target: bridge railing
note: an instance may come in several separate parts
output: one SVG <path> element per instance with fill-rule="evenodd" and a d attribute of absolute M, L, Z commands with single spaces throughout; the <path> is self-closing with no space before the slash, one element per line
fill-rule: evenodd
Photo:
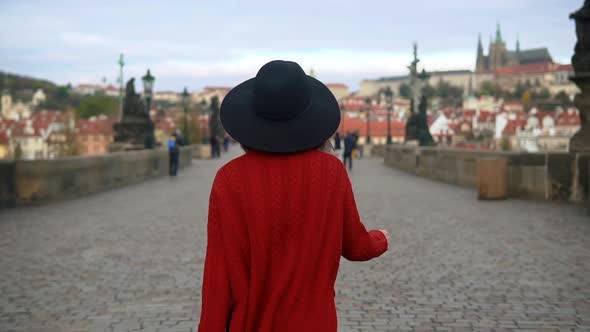
<path fill-rule="evenodd" d="M 46 160 L 15 160 L 0 161 L 0 207 L 9 207 L 69 198 L 110 189 L 116 187 L 136 183 L 147 179 L 169 174 L 169 158 L 167 149 L 154 149 L 112 153 L 96 156 L 80 156 Z M 179 168 L 187 167 L 192 163 L 192 159 L 199 157 L 199 146 L 191 145 L 180 149 Z"/>
<path fill-rule="evenodd" d="M 491 151 L 473 151 L 439 148 L 425 148 L 406 146 L 389 146 L 385 148 L 384 157 L 386 165 L 417 175 L 430 178 L 452 184 L 471 187 L 478 187 L 477 160 L 484 158 L 505 158 L 508 162 L 508 196 L 513 197 L 523 197 L 536 199 L 565 201 L 588 204 L 590 200 L 590 154 L 558 153 L 553 152 L 543 153 L 499 152 Z"/>

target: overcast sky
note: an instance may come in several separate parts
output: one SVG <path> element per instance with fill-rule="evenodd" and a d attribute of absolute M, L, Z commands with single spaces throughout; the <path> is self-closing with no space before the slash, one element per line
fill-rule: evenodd
<path fill-rule="evenodd" d="M 490 38 L 495 32 L 497 22 L 501 23 L 503 36 L 511 50 L 519 34 L 522 48 L 547 47 L 556 61 L 569 63 L 575 42 L 574 23 L 568 19 L 569 13 L 581 7 L 583 0 L 374 0 L 354 1 L 319 0 L 183 1 L 81 0 L 73 1 L 51 0 L 0 0 L 0 70 L 48 79 L 60 83 L 101 83 L 103 76 L 110 83 L 115 83 L 118 75 L 117 61 L 120 53 L 126 54 L 125 81 L 131 76 L 140 77 L 149 67 L 156 77 L 156 90 L 180 90 L 184 85 L 195 91 L 207 85 L 234 85 L 256 74 L 257 69 L 269 60 L 286 59 L 298 62 L 307 71 L 313 66 L 318 78 L 325 82 L 343 82 L 356 89 L 361 79 L 407 73 L 406 67 L 411 60 L 412 42 L 418 41 L 420 58 L 427 70 L 474 69 L 478 33 L 482 34 L 486 52 Z"/>

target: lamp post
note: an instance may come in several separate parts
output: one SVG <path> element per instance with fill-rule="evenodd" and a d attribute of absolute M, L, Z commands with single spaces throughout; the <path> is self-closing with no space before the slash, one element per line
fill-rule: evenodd
<path fill-rule="evenodd" d="M 119 109 L 118 120 L 121 121 L 123 114 L 123 104 L 124 100 L 123 99 L 124 87 L 123 68 L 125 64 L 123 54 L 120 54 L 120 57 L 118 62 L 120 69 L 119 84 L 120 82 L 119 93 Z"/>
<path fill-rule="evenodd" d="M 201 117 L 199 121 L 200 134 L 201 138 L 201 144 L 206 144 L 207 142 L 206 128 L 207 126 L 206 122 L 207 106 L 206 102 L 203 99 L 200 104 L 201 108 Z"/>
<path fill-rule="evenodd" d="M 366 130 L 367 134 L 366 135 L 366 139 L 365 144 L 371 144 L 370 122 L 370 114 L 371 110 L 372 102 L 371 98 L 367 97 L 365 100 L 366 107 Z"/>
<path fill-rule="evenodd" d="M 186 145 L 190 144 L 189 132 L 188 123 L 188 110 L 190 99 L 190 95 L 187 90 L 187 87 L 184 87 L 184 91 L 182 93 L 182 102 L 184 110 L 184 141 Z"/>
<path fill-rule="evenodd" d="M 148 68 L 146 75 L 142 77 L 143 84 L 144 88 L 144 95 L 146 99 L 147 103 L 147 112 L 149 118 L 150 109 L 151 105 L 151 101 L 153 93 L 153 87 L 155 79 L 151 74 L 149 69 Z"/>
<path fill-rule="evenodd" d="M 155 77 L 151 75 L 150 71 L 148 68 L 146 75 L 142 77 L 143 84 L 144 88 L 144 95 L 146 99 L 146 104 L 147 108 L 146 113 L 147 118 L 150 125 L 148 128 L 148 132 L 145 138 L 145 148 L 150 149 L 154 147 L 155 140 L 154 133 L 154 127 L 150 115 L 151 103 L 153 92 L 153 88 Z"/>
<path fill-rule="evenodd" d="M 384 94 L 387 105 L 387 145 L 391 145 L 393 142 L 392 143 L 391 126 L 391 114 L 393 107 L 393 98 L 394 94 L 389 86 L 385 89 Z"/>

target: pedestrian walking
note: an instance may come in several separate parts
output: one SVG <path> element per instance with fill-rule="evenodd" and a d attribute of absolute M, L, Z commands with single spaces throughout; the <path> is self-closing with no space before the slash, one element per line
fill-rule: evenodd
<path fill-rule="evenodd" d="M 341 150 L 341 138 L 339 132 L 336 132 L 335 136 L 334 137 L 334 147 L 336 151 Z"/>
<path fill-rule="evenodd" d="M 219 158 L 220 156 L 220 143 L 218 138 L 216 135 L 212 135 L 210 140 L 212 152 L 212 158 Z"/>
<path fill-rule="evenodd" d="M 227 94 L 221 106 L 220 115 L 224 129 L 245 148 L 246 153 L 223 166 L 217 173 L 210 193 L 207 235 L 207 251 L 204 266 L 201 315 L 198 332 L 227 331 L 269 332 L 282 331 L 311 331 L 334 332 L 337 328 L 334 286 L 341 256 L 352 261 L 365 261 L 380 256 L 389 248 L 388 232 L 381 230 L 367 231 L 359 216 L 348 174 L 339 159 L 322 150 L 339 126 L 340 112 L 338 103 L 328 88 L 321 82 L 306 74 L 297 63 L 285 61 L 272 61 L 261 68 L 255 77 L 240 84 Z"/>
<path fill-rule="evenodd" d="M 346 167 L 347 165 L 349 170 L 352 170 L 353 154 L 353 150 L 354 152 L 356 142 L 355 138 L 353 134 L 349 132 L 345 138 L 344 143 L 343 162 Z"/>
<path fill-rule="evenodd" d="M 169 175 L 171 176 L 175 176 L 177 175 L 178 167 L 179 160 L 180 150 L 179 144 L 177 140 L 177 134 L 173 133 L 170 137 L 168 141 L 169 159 Z"/>
<path fill-rule="evenodd" d="M 226 133 L 224 136 L 223 143 L 224 152 L 226 152 L 227 154 L 229 147 L 229 137 Z"/>

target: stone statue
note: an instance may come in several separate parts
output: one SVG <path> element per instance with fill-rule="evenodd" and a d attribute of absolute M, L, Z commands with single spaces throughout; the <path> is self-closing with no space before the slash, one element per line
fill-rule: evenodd
<path fill-rule="evenodd" d="M 429 129 L 427 111 L 427 100 L 425 96 L 422 96 L 418 108 L 419 109 L 418 116 L 416 121 L 418 136 L 419 146 L 431 146 L 434 144 L 434 140 L 431 135 Z"/>
<path fill-rule="evenodd" d="M 571 14 L 570 18 L 575 20 L 576 26 L 577 42 L 575 48 L 575 53 L 572 58 L 572 62 L 575 73 L 570 79 L 580 88 L 581 92 L 576 95 L 574 102 L 580 113 L 581 125 L 581 129 L 570 139 L 570 152 L 590 152 L 590 0 L 586 0 L 583 7 L 576 12 Z"/>
<path fill-rule="evenodd" d="M 416 118 L 417 113 L 414 112 L 414 101 L 412 98 L 410 102 L 411 103 L 410 110 L 410 116 L 406 122 L 406 132 L 405 141 L 411 141 L 418 140 L 417 121 L 417 116 Z"/>
<path fill-rule="evenodd" d="M 572 58 L 572 64 L 577 72 L 581 72 L 590 73 L 590 24 L 587 23 L 590 19 L 590 0 L 586 0 L 583 7 L 576 12 L 571 14 L 570 18 L 576 20 L 576 28 L 577 42 L 575 48 L 575 53 Z"/>
<path fill-rule="evenodd" d="M 215 135 L 218 139 L 222 140 L 225 134 L 225 132 L 221 124 L 219 111 L 220 112 L 219 100 L 217 96 L 211 97 L 210 114 L 210 122 L 209 127 L 210 125 L 209 131 L 211 136 Z"/>
<path fill-rule="evenodd" d="M 431 146 L 434 144 L 434 140 L 431 135 L 429 131 L 427 112 L 427 100 L 425 96 L 422 96 L 418 108 L 419 109 L 418 113 L 413 113 L 408 120 L 406 124 L 406 141 L 415 141 L 417 140 L 420 146 Z"/>
<path fill-rule="evenodd" d="M 145 104 L 140 95 L 135 92 L 134 82 L 134 78 L 131 78 L 127 83 L 126 87 L 124 103 L 123 109 L 122 122 L 127 122 L 130 120 L 137 120 L 141 121 L 149 118 Z"/>
<path fill-rule="evenodd" d="M 150 141 L 150 138 L 153 137 L 154 125 L 151 120 L 145 104 L 140 95 L 135 92 L 134 79 L 132 78 L 127 82 L 126 87 L 123 111 L 120 122 L 114 125 L 115 136 L 114 143 L 111 147 L 111 151 L 131 150 L 142 149 L 147 146 L 146 142 Z"/>

